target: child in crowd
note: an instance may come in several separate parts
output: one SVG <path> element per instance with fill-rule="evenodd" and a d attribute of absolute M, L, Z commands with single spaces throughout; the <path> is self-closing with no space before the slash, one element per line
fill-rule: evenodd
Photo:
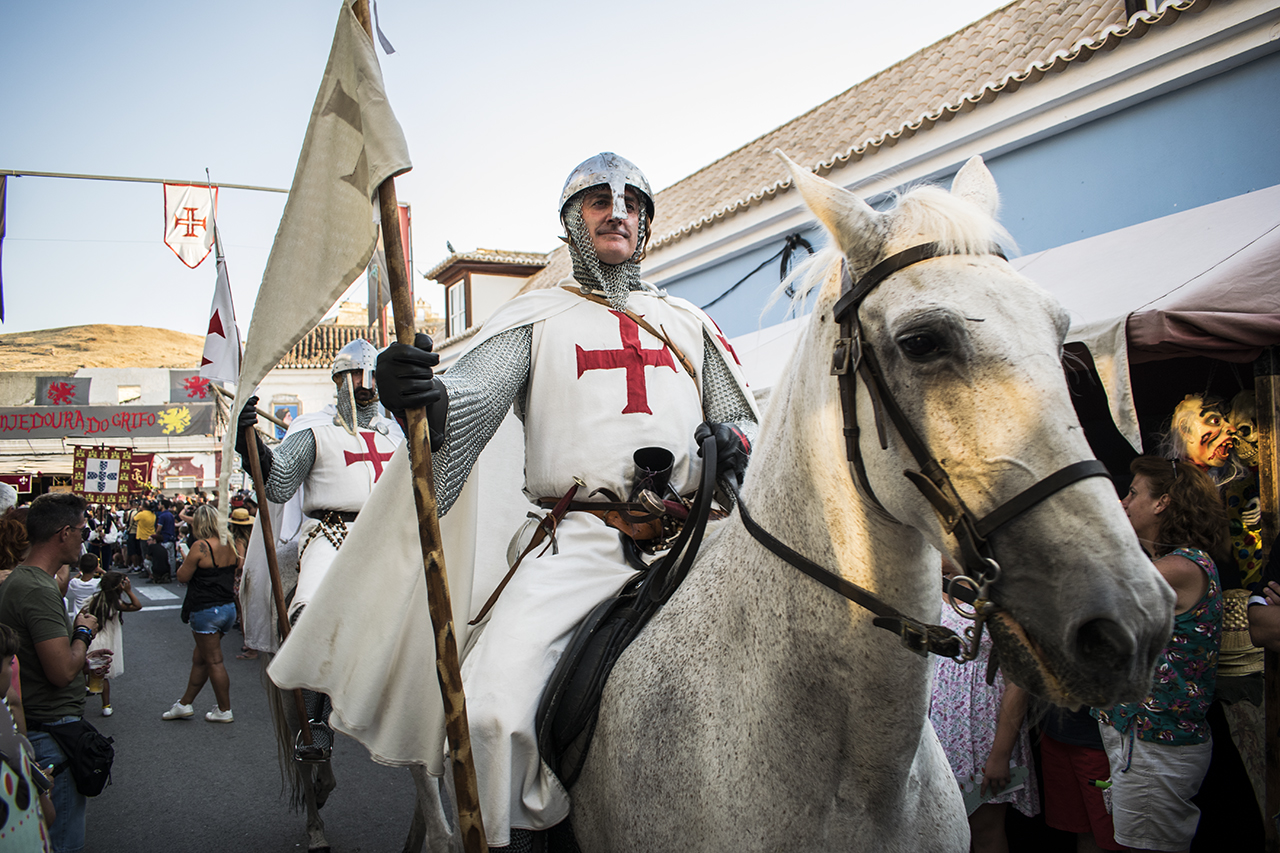
<path fill-rule="evenodd" d="M 130 580 L 125 574 L 113 571 L 105 574 L 101 580 L 98 591 L 90 598 L 85 610 L 98 620 L 99 630 L 88 650 L 109 649 L 113 653 L 109 669 L 101 681 L 102 716 L 111 716 L 110 680 L 123 675 L 123 652 L 122 613 L 141 610 L 143 606 L 132 589 Z M 90 692 L 95 692 L 96 679 L 90 678 Z M 128 596 L 129 602 L 123 600 L 124 595 Z"/>
<path fill-rule="evenodd" d="M 79 573 L 69 579 L 65 597 L 67 613 L 73 620 L 94 593 L 98 591 L 100 581 L 99 558 L 95 554 L 87 553 L 80 556 L 79 567 Z"/>

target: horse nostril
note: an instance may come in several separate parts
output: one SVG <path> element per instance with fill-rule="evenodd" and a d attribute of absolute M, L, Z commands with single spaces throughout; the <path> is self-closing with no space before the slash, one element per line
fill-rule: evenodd
<path fill-rule="evenodd" d="M 1113 670 L 1127 669 L 1136 650 L 1132 634 L 1120 624 L 1108 619 L 1098 618 L 1085 623 L 1078 629 L 1076 641 L 1077 652 L 1082 660 L 1091 665 Z"/>

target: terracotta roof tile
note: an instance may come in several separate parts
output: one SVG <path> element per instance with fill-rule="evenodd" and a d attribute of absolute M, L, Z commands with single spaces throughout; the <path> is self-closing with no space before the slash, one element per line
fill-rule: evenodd
<path fill-rule="evenodd" d="M 436 276 L 455 263 L 467 261 L 514 265 L 531 265 L 546 264 L 548 257 L 546 253 L 509 251 L 478 248 L 470 252 L 454 252 L 432 267 L 423 277 L 429 280 L 435 280 Z"/>
<path fill-rule="evenodd" d="M 783 167 L 770 152 L 779 147 L 800 164 L 815 165 L 819 175 L 934 125 L 1065 68 L 1145 34 L 1151 25 L 1172 23 L 1182 12 L 1201 11 L 1209 0 L 1164 0 L 1158 14 L 1138 12 L 1131 25 L 1125 20 L 1123 0 L 1017 0 L 951 36 L 919 52 L 729 154 L 656 195 L 660 216 L 652 248 L 661 247 L 772 197 L 790 186 Z"/>

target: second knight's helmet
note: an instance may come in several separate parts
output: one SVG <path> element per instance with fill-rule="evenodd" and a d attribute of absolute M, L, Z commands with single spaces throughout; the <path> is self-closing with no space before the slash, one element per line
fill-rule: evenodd
<path fill-rule="evenodd" d="M 365 339 L 356 339 L 342 348 L 335 357 L 331 369 L 331 375 L 337 382 L 337 404 L 339 424 L 353 434 L 361 420 L 366 427 L 371 415 L 360 417 L 362 408 L 376 410 L 376 366 L 377 350 Z M 357 407 L 354 396 L 354 388 L 351 376 L 353 371 L 360 371 L 363 386 L 373 391 L 375 395 L 374 400 L 362 407 Z"/>

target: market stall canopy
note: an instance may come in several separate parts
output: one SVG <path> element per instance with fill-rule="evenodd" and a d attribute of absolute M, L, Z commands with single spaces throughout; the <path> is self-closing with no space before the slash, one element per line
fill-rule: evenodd
<path fill-rule="evenodd" d="M 1241 363 L 1253 361 L 1264 346 L 1280 344 L 1280 185 L 1167 216 L 1012 260 L 1013 266 L 1051 292 L 1071 312 L 1072 326 L 1067 340 L 1087 346 L 1106 392 L 1113 420 L 1123 436 L 1141 453 L 1141 438 L 1129 374 L 1129 364 L 1181 356 L 1203 356 Z"/>

